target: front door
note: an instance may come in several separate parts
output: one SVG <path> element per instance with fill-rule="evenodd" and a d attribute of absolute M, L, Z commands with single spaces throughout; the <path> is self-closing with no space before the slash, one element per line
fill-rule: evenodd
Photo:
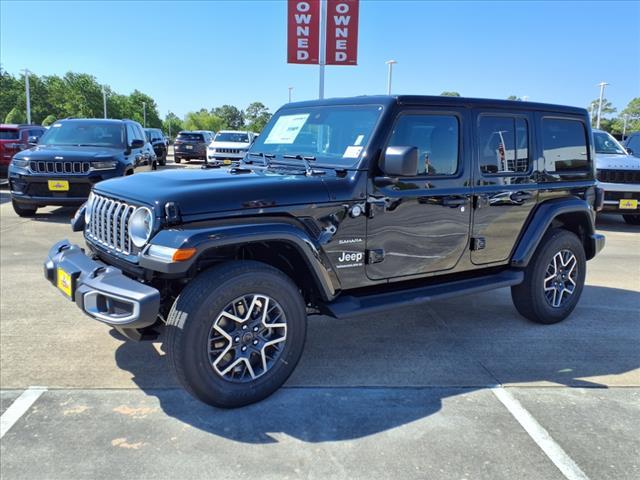
<path fill-rule="evenodd" d="M 417 176 L 394 178 L 377 177 L 373 179 L 369 200 L 367 227 L 367 276 L 372 279 L 379 279 L 417 275 L 453 269 L 468 248 L 471 208 L 471 198 L 469 158 L 470 149 L 466 139 L 469 128 L 466 110 L 436 109 L 427 111 L 410 109 L 400 113 L 386 146 L 416 146 L 419 154 L 419 167 Z"/>
<path fill-rule="evenodd" d="M 532 154 L 533 146 L 530 133 L 533 120 L 529 114 L 487 110 L 474 112 L 475 122 L 476 154 L 475 170 L 474 205 L 471 260 L 475 264 L 486 264 L 500 262 L 507 262 L 526 221 L 537 201 L 537 186 L 533 175 Z"/>

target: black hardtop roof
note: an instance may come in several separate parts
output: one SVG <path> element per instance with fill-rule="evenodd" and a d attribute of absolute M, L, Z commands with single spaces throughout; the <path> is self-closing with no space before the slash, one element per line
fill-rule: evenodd
<path fill-rule="evenodd" d="M 128 119 L 116 119 L 94 118 L 65 118 L 57 120 L 52 123 L 67 122 L 72 122 L 76 123 L 89 122 L 112 123 L 123 123 L 128 121 L 133 122 L 135 121 Z"/>
<path fill-rule="evenodd" d="M 443 96 L 411 95 L 402 95 L 388 96 L 384 95 L 370 96 L 364 96 L 348 97 L 306 101 L 286 104 L 283 108 L 290 108 L 329 105 L 367 105 L 372 104 L 388 106 L 395 104 L 406 105 L 456 106 L 470 108 L 477 107 L 516 110 L 534 110 L 583 115 L 587 113 L 586 109 L 578 107 L 523 101 L 478 98 Z"/>

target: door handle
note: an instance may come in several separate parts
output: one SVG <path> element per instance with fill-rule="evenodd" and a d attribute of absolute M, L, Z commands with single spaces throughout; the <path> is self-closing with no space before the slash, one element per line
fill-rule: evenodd
<path fill-rule="evenodd" d="M 465 197 L 458 197 L 452 196 L 450 197 L 444 197 L 442 200 L 442 205 L 445 206 L 453 208 L 465 205 L 468 203 L 468 199 Z"/>

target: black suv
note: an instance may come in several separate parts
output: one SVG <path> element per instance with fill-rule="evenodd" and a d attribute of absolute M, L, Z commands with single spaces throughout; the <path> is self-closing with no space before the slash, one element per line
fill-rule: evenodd
<path fill-rule="evenodd" d="M 157 158 L 158 164 L 162 166 L 166 165 L 166 162 L 169 142 L 162 131 L 162 130 L 154 128 L 145 128 L 145 133 L 146 139 L 151 145 Z"/>
<path fill-rule="evenodd" d="M 595 185 L 592 140 L 588 113 L 585 109 L 523 102 L 415 96 L 350 98 L 287 104 L 274 115 L 239 167 L 223 170 L 175 170 L 156 173 L 151 183 L 143 175 L 99 184 L 73 224 L 75 230 L 84 229 L 87 251 L 64 240 L 53 246 L 45 263 L 45 277 L 91 317 L 106 323 L 133 339 L 156 338 L 161 331 L 170 368 L 186 390 L 210 405 L 236 407 L 260 400 L 281 386 L 294 369 L 303 350 L 308 315 L 322 314 L 340 318 L 368 314 L 442 298 L 510 287 L 516 309 L 527 319 L 544 324 L 559 322 L 571 314 L 583 291 L 587 262 L 604 247 L 604 237 L 594 231 L 595 212 L 602 205 L 602 195 Z"/>
<path fill-rule="evenodd" d="M 9 181 L 13 208 L 19 216 L 34 216 L 38 207 L 48 206 L 80 205 L 86 201 L 93 185 L 105 179 L 129 175 L 139 170 L 156 169 L 156 157 L 139 123 L 129 120 L 85 119 L 66 119 L 54 123 L 39 140 L 37 145 L 14 155 L 9 167 Z"/>
<path fill-rule="evenodd" d="M 210 132 L 202 131 L 180 131 L 174 142 L 174 159 L 175 163 L 181 163 L 182 159 L 189 160 L 193 159 L 207 161 L 207 147 L 212 140 L 212 136 Z"/>

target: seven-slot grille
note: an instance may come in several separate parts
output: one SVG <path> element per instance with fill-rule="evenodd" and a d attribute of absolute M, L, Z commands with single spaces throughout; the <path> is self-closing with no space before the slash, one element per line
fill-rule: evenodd
<path fill-rule="evenodd" d="M 71 162 L 67 161 L 63 162 L 59 161 L 30 161 L 30 170 L 35 173 L 74 174 L 80 174 L 87 173 L 90 169 L 90 162 Z"/>
<path fill-rule="evenodd" d="M 228 148 L 215 148 L 215 153 L 237 154 L 238 154 L 242 153 L 240 149 Z"/>
<path fill-rule="evenodd" d="M 640 170 L 621 170 L 605 169 L 601 169 L 597 171 L 597 177 L 599 181 L 607 183 L 640 183 Z"/>
<path fill-rule="evenodd" d="M 123 202 L 98 195 L 94 193 L 90 221 L 85 230 L 88 237 L 108 248 L 127 255 L 131 254 L 132 244 L 128 230 L 128 222 L 136 207 L 130 205 Z"/>

